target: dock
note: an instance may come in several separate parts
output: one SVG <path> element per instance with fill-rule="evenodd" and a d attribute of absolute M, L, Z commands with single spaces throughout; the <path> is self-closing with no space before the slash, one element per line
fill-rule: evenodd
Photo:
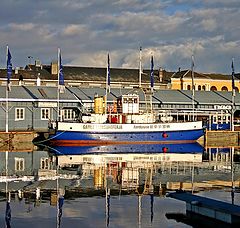
<path fill-rule="evenodd" d="M 214 221 L 218 223 L 222 223 L 224 225 L 228 225 L 232 227 L 236 227 L 240 225 L 240 206 L 217 200 L 204 197 L 196 195 L 186 192 L 182 190 L 179 190 L 173 193 L 169 193 L 167 196 L 178 200 L 185 201 L 186 203 L 186 215 L 188 218 L 195 219 L 193 218 L 200 219 L 206 219 L 210 221 Z"/>

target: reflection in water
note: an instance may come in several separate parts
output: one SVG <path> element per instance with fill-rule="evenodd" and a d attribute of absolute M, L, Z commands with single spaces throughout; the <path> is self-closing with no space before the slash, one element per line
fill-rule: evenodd
<path fill-rule="evenodd" d="M 36 210 L 48 202 L 50 208 L 55 208 L 55 223 L 45 220 L 45 227 L 67 227 L 66 222 L 70 226 L 74 221 L 69 221 L 69 215 L 74 212 L 68 208 L 77 211 L 82 208 L 81 204 L 74 208 L 74 203 L 78 199 L 93 199 L 97 200 L 99 196 L 105 198 L 104 226 L 109 227 L 116 225 L 115 199 L 120 196 L 133 196 L 137 197 L 134 213 L 129 213 L 129 217 L 135 216 L 138 227 L 150 226 L 155 227 L 161 226 L 165 222 L 159 220 L 159 214 L 162 214 L 162 210 L 166 210 L 167 206 L 159 211 L 159 198 L 164 199 L 166 192 L 181 189 L 198 194 L 202 191 L 206 190 L 220 189 L 231 192 L 232 203 L 239 203 L 238 197 L 235 193 L 239 188 L 239 164 L 231 161 L 237 160 L 238 150 L 222 149 L 209 149 L 205 150 L 198 143 L 193 144 L 137 145 L 111 145 L 88 147 L 64 147 L 44 148 L 40 151 L 26 152 L 9 152 L 6 164 L 0 163 L 1 174 L 0 183 L 1 197 L 6 200 L 6 218 L 17 226 L 11 218 L 10 200 L 23 202 L 30 207 L 29 213 L 34 214 Z M 77 221 L 79 225 L 84 219 L 80 216 Z M 13 217 L 21 211 L 14 209 Z M 145 195 L 150 206 L 146 208 Z M 142 212 L 148 208 L 148 217 Z M 4 153 L 0 153 L 1 159 L 3 160 Z M 124 226 L 130 226 L 126 220 Z M 172 202 L 167 198 L 169 206 Z M 99 214 L 103 208 L 98 208 Z M 64 210 L 70 210 L 65 215 Z M 88 222 L 94 224 L 94 219 Z M 121 197 L 118 202 L 125 199 Z M 131 201 L 129 197 L 129 207 Z M 176 207 L 172 207 L 173 212 Z M 165 223 L 173 222 L 169 220 Z M 6 168 L 7 172 L 3 172 Z"/>

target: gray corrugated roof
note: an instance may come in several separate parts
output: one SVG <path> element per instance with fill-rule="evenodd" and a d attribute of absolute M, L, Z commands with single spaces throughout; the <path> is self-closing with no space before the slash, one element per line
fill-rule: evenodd
<path fill-rule="evenodd" d="M 8 94 L 9 99 L 13 98 L 14 99 L 18 98 L 19 99 L 32 99 L 31 95 L 22 87 L 20 86 L 11 86 L 11 90 Z M 0 89 L 0 96 L 1 98 L 5 98 L 6 96 L 6 86 L 1 86 Z"/>
<path fill-rule="evenodd" d="M 27 100 L 31 101 L 36 100 L 57 100 L 57 87 L 51 87 L 23 86 L 11 86 L 11 92 L 8 93 L 10 99 L 14 99 L 19 100 L 20 103 L 23 100 Z M 192 91 L 188 90 L 155 90 L 153 97 L 153 102 L 167 104 L 192 104 Z M 105 96 L 105 88 L 84 88 L 70 87 L 65 90 L 66 93 L 60 94 L 60 101 L 67 101 L 72 102 L 78 101 L 78 98 L 86 102 L 87 101 L 91 102 L 96 94 L 99 96 Z M 195 91 L 195 101 L 199 104 L 205 105 L 212 104 L 231 104 L 232 100 L 232 92 L 222 91 Z M 127 89 L 111 88 L 111 92 L 108 96 L 108 101 L 114 100 L 118 97 L 124 94 L 130 93 L 135 94 L 133 93 L 139 94 L 140 99 L 141 103 L 145 101 L 145 97 L 143 91 L 140 89 Z M 0 86 L 0 98 L 5 99 L 6 95 L 6 86 Z M 240 94 L 236 91 L 235 103 L 239 105 L 240 103 Z"/>
<path fill-rule="evenodd" d="M 224 96 L 220 96 L 216 93 L 213 91 L 194 91 L 194 100 L 200 104 L 224 104 L 228 103 L 228 100 L 226 99 L 227 93 L 224 94 Z M 182 93 L 191 98 L 192 96 L 192 91 L 188 90 L 183 90 Z"/>
<path fill-rule="evenodd" d="M 177 103 L 181 104 L 183 103 L 187 103 L 187 104 L 192 102 L 190 98 L 182 93 L 178 90 L 159 90 L 154 93 L 154 97 L 155 97 L 163 103 Z"/>

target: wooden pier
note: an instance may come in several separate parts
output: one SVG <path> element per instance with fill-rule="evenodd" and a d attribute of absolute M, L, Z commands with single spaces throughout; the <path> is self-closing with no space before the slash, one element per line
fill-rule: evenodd
<path fill-rule="evenodd" d="M 218 222 L 219 223 L 223 223 L 223 225 L 230 225 L 231 227 L 235 227 L 240 226 L 240 206 L 231 204 L 229 203 L 200 196 L 191 194 L 181 190 L 180 190 L 173 193 L 170 193 L 166 196 L 186 202 L 186 215 L 187 217 L 192 219 L 197 218 L 195 219 L 200 219 L 200 218 Z"/>

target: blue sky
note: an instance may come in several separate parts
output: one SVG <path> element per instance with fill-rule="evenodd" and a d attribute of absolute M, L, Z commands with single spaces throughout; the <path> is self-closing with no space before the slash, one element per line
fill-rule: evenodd
<path fill-rule="evenodd" d="M 150 68 L 150 55 L 154 55 L 155 69 L 162 67 L 167 70 L 176 71 L 180 66 L 183 70 L 191 67 L 191 55 L 195 55 L 195 71 L 202 72 L 231 73 L 231 59 L 235 58 L 235 71 L 240 71 L 239 67 L 240 61 L 239 55 L 240 39 L 240 25 L 238 21 L 240 10 L 240 0 L 204 0 L 200 1 L 196 0 L 43 0 L 39 1 L 25 0 L 1 0 L 0 17 L 0 67 L 6 67 L 5 59 L 6 45 L 8 44 L 12 53 L 14 66 L 25 66 L 29 61 L 28 56 L 32 56 L 33 60 L 38 59 L 44 64 L 48 64 L 57 59 L 57 48 L 61 47 L 63 65 L 106 67 L 108 51 L 111 58 L 111 67 L 138 68 L 139 46 L 143 48 L 143 60 L 144 68 Z"/>

